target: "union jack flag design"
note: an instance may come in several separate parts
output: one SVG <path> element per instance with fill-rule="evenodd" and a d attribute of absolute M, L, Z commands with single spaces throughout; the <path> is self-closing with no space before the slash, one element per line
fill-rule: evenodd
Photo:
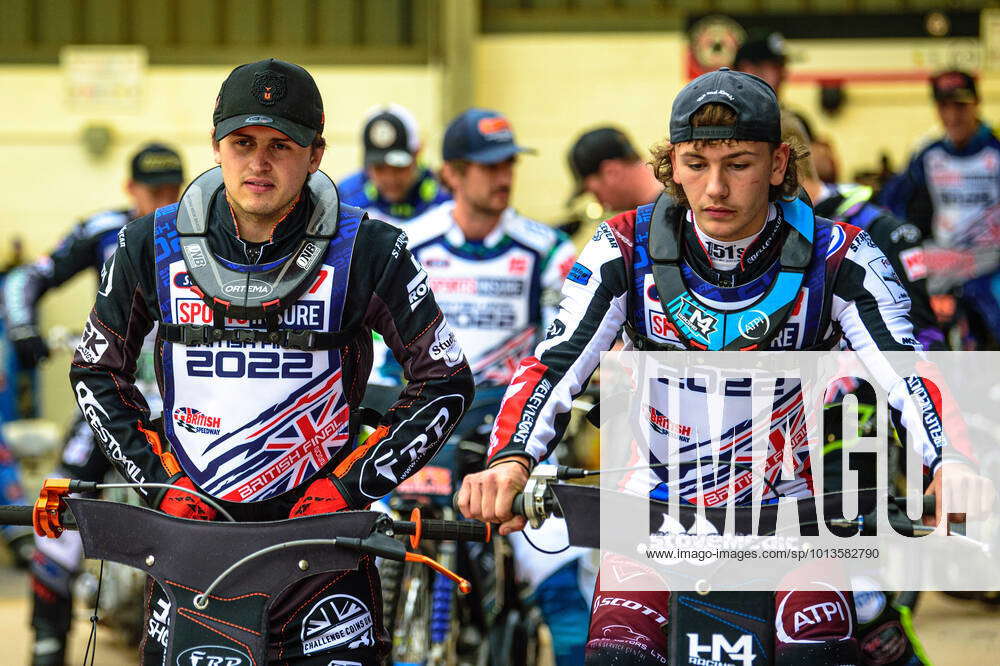
<path fill-rule="evenodd" d="M 206 455 L 221 447 L 228 449 L 214 458 L 211 465 L 195 478 L 196 483 L 212 496 L 235 502 L 259 501 L 286 492 L 307 480 L 324 466 L 349 439 L 349 407 L 341 385 L 341 371 L 339 367 L 335 371 L 250 423 L 213 443 L 206 450 Z"/>

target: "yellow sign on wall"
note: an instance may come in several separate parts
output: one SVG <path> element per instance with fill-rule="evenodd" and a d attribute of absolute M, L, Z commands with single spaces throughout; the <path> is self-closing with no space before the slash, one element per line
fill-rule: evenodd
<path fill-rule="evenodd" d="M 60 52 L 60 65 L 63 73 L 66 105 L 72 110 L 81 112 L 124 113 L 138 113 L 142 99 L 144 74 L 148 60 L 147 47 L 137 45 L 117 46 L 82 46 L 76 45 L 63 47 Z"/>

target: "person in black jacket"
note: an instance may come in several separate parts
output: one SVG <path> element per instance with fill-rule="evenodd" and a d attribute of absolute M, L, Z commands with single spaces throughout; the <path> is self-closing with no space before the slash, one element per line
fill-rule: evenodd
<path fill-rule="evenodd" d="M 298 65 L 270 59 L 236 67 L 222 85 L 213 116 L 213 147 L 218 168 L 205 172 L 190 185 L 177 206 L 163 208 L 128 225 L 110 262 L 69 376 L 76 399 L 107 455 L 126 479 L 139 483 L 168 482 L 189 490 L 137 488 L 147 504 L 178 517 L 212 520 L 217 512 L 194 492 L 216 497 L 238 521 L 262 521 L 362 508 L 385 495 L 429 460 L 459 422 L 473 395 L 470 369 L 428 286 L 427 275 L 406 249 L 406 234 L 339 202 L 335 185 L 318 169 L 324 152 L 322 99 L 312 76 Z M 367 555 L 357 571 L 317 575 L 291 588 L 271 606 L 269 651 L 273 658 L 309 664 L 341 659 L 365 664 L 381 662 L 389 648 L 382 622 L 378 573 Z M 404 369 L 408 384 L 368 440 L 356 447 L 352 415 L 363 397 L 372 361 L 372 329 L 380 333 Z M 158 327 L 155 361 L 164 404 L 162 426 L 153 423 L 133 380 L 138 344 L 155 323 Z M 168 632 L 175 638 L 184 626 L 163 627 L 153 612 L 142 649 L 144 663 L 160 663 Z M 348 600 L 355 621 L 331 634 L 318 618 L 339 617 Z M 162 591 L 150 595 L 150 609 L 164 606 Z"/>

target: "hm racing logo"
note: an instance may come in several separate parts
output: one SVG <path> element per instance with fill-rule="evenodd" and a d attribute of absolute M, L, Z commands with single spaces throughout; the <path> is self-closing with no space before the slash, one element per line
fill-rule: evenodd
<path fill-rule="evenodd" d="M 696 303 L 685 296 L 679 296 L 669 304 L 668 309 L 675 319 L 681 326 L 685 334 L 692 335 L 702 339 L 707 343 L 712 333 L 716 332 L 718 325 L 718 317 L 703 309 Z"/>

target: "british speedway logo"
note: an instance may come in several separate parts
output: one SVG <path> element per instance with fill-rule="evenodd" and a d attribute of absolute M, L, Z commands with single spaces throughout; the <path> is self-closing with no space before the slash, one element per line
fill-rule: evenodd
<path fill-rule="evenodd" d="M 198 434 L 217 435 L 221 432 L 221 417 L 213 417 L 205 414 L 196 409 L 187 407 L 178 407 L 173 410 L 174 421 L 177 426 L 185 429 L 190 432 Z"/>

